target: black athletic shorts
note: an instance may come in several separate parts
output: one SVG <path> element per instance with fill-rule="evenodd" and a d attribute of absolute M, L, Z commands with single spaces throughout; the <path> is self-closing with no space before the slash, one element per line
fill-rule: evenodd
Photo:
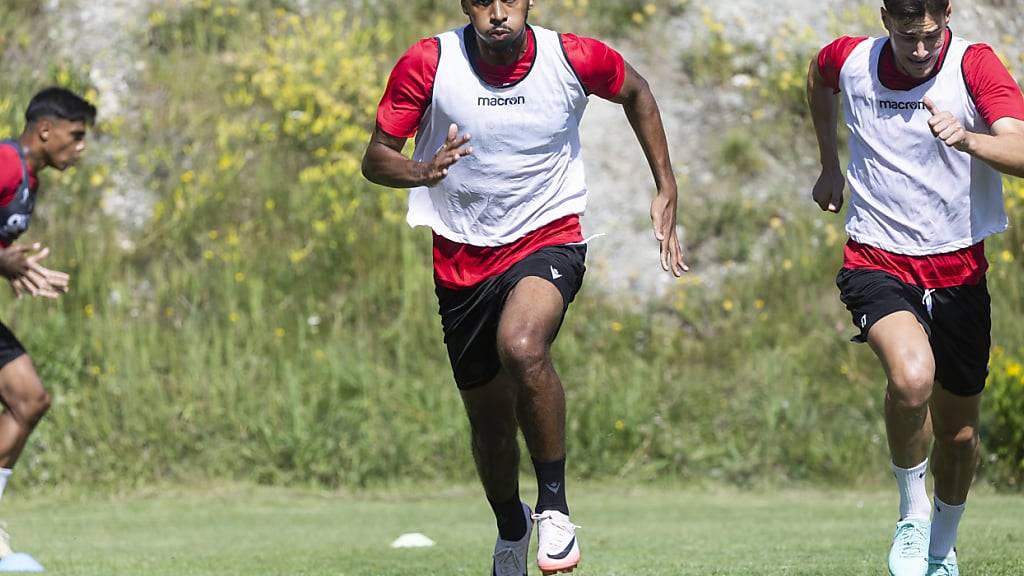
<path fill-rule="evenodd" d="M 0 369 L 18 357 L 26 353 L 25 348 L 6 325 L 0 322 Z"/>
<path fill-rule="evenodd" d="M 841 299 L 851 313 L 853 322 L 861 332 L 852 340 L 865 343 L 868 331 L 881 318 L 898 311 L 907 311 L 913 313 L 928 334 L 935 362 L 935 378 L 947 391 L 960 396 L 974 396 L 984 389 L 987 376 L 991 339 L 991 317 L 990 298 L 984 277 L 978 284 L 928 290 L 903 282 L 894 276 L 883 271 L 842 268 L 836 279 L 841 295 Z"/>
<path fill-rule="evenodd" d="M 533 252 L 504 272 L 467 289 L 453 290 L 437 285 L 436 290 L 445 341 L 456 383 L 460 389 L 467 389 L 486 384 L 497 375 L 501 367 L 496 340 L 498 323 L 507 297 L 521 279 L 534 276 L 546 279 L 557 287 L 563 297 L 563 315 L 581 287 L 585 269 L 586 245 L 567 244 L 546 247 Z"/>

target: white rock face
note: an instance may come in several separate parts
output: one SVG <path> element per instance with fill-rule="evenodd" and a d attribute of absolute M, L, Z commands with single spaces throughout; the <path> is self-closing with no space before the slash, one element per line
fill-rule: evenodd
<path fill-rule="evenodd" d="M 57 25 L 52 30 L 54 45 L 62 47 L 70 61 L 90 67 L 90 80 L 99 93 L 97 108 L 101 120 L 108 121 L 120 118 L 128 124 L 138 117 L 138 102 L 133 96 L 132 84 L 145 65 L 139 60 L 140 46 L 145 39 L 146 19 L 152 6 L 162 4 L 154 0 L 106 0 L 99 2 L 84 0 L 50 0 L 46 5 Z M 110 186 L 103 203 L 105 211 L 118 220 L 123 241 L 133 232 L 142 229 L 149 220 L 155 200 L 146 183 L 145 175 L 137 174 L 123 159 L 128 157 L 127 145 L 109 138 L 91 151 L 101 155 L 100 162 L 105 162 L 111 167 Z"/>

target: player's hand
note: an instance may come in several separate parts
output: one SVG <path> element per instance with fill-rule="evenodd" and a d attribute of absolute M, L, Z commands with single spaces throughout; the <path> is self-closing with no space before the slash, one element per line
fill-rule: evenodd
<path fill-rule="evenodd" d="M 925 96 L 923 101 L 927 109 L 932 115 L 928 121 L 930 127 L 933 134 L 947 145 L 963 152 L 968 152 L 970 148 L 971 133 L 967 131 L 959 120 L 951 112 L 940 110 L 929 97 Z"/>
<path fill-rule="evenodd" d="M 70 276 L 66 273 L 46 268 L 38 263 L 49 255 L 49 248 L 43 248 L 42 250 L 28 257 L 29 271 L 35 276 L 41 278 L 43 282 L 55 291 L 59 293 L 67 293 L 69 289 Z"/>
<path fill-rule="evenodd" d="M 19 298 L 26 294 L 36 296 L 54 299 L 59 297 L 63 293 L 67 292 L 69 284 L 69 275 L 65 273 L 48 269 L 38 263 L 49 255 L 49 248 L 40 248 L 38 243 L 31 247 L 39 251 L 26 257 L 27 270 L 20 276 L 10 281 L 16 296 Z"/>
<path fill-rule="evenodd" d="M 58 298 L 60 294 L 57 290 L 47 284 L 44 278 L 31 270 L 21 277 L 11 281 L 15 294 L 19 298 L 26 294 L 32 296 L 36 296 L 54 299 Z"/>
<path fill-rule="evenodd" d="M 20 279 L 12 279 L 8 281 L 14 294 L 16 299 L 20 299 L 27 293 Z"/>
<path fill-rule="evenodd" d="M 40 244 L 25 244 L 23 245 L 14 245 L 0 249 L 0 275 L 10 280 L 20 278 L 29 268 L 28 260 L 29 252 L 40 250 Z"/>
<path fill-rule="evenodd" d="M 39 289 L 27 279 L 24 276 L 19 278 L 9 281 L 16 298 L 19 299 L 27 295 L 31 296 L 39 294 Z"/>
<path fill-rule="evenodd" d="M 678 237 L 676 223 L 677 191 L 659 191 L 651 204 L 651 216 L 655 237 L 660 245 L 660 259 L 663 270 L 670 271 L 678 278 L 689 269 L 682 258 L 682 250 Z"/>
<path fill-rule="evenodd" d="M 422 165 L 423 172 L 420 178 L 421 184 L 427 186 L 435 185 L 447 176 L 449 168 L 457 162 L 460 158 L 472 154 L 472 147 L 466 146 L 470 139 L 469 133 L 458 137 L 458 127 L 453 122 L 449 127 L 448 134 L 445 142 L 430 162 Z"/>
<path fill-rule="evenodd" d="M 812 190 L 812 198 L 823 211 L 838 213 L 842 207 L 844 200 L 845 177 L 842 172 L 837 166 L 833 168 L 823 168 L 819 177 Z"/>

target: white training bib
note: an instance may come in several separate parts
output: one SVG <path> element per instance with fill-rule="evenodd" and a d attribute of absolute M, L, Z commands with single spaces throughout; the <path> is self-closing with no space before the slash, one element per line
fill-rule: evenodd
<path fill-rule="evenodd" d="M 989 129 L 979 113 L 967 89 L 962 69 L 963 57 L 970 43 L 953 35 L 941 69 L 932 79 L 911 90 L 890 90 L 880 83 L 878 72 L 880 55 L 888 37 L 864 40 L 851 53 L 840 71 L 840 86 L 849 136 L 850 161 L 846 175 L 852 192 L 845 230 L 854 241 L 895 253 L 915 256 L 946 253 L 974 245 L 988 236 L 1006 229 L 1009 222 L 1003 208 L 1001 175 L 984 162 L 946 145 L 932 134 L 928 121 L 931 115 L 922 101 L 926 94 L 941 111 L 949 111 L 971 132 L 988 133 Z"/>
<path fill-rule="evenodd" d="M 470 26 L 439 35 L 440 59 L 434 82 L 432 100 L 418 130 L 413 160 L 429 162 L 446 140 L 449 124 L 456 123 L 460 134 L 470 133 L 473 153 L 460 159 L 436 186 L 411 189 L 407 219 L 410 226 L 426 225 L 448 240 L 479 246 L 498 246 L 508 244 L 561 217 L 585 212 L 587 195 L 578 129 L 587 101 L 587 94 L 565 56 L 558 33 L 533 25 L 536 53 L 531 69 L 519 82 L 503 87 L 490 86 L 475 73 L 468 56 L 464 33 L 474 34 Z"/>

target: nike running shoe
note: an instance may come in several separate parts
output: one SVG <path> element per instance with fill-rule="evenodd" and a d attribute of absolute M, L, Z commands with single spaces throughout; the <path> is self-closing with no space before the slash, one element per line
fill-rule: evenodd
<path fill-rule="evenodd" d="M 527 576 L 527 560 L 532 531 L 532 511 L 526 504 L 522 504 L 523 509 L 526 520 L 526 531 L 523 537 L 517 541 L 510 541 L 502 540 L 499 535 L 495 545 L 492 564 L 492 576 Z"/>
<path fill-rule="evenodd" d="M 10 546 L 10 537 L 6 530 L 6 525 L 0 523 L 0 560 L 8 556 L 12 555 L 13 552 Z"/>
<path fill-rule="evenodd" d="M 930 535 L 930 523 L 926 520 L 911 519 L 898 522 L 895 534 L 888 558 L 889 576 L 926 576 L 929 568 L 927 553 Z"/>
<path fill-rule="evenodd" d="M 946 558 L 942 559 L 929 556 L 928 561 L 928 567 L 927 576 L 959 576 L 959 570 L 955 550 L 953 550 Z"/>
<path fill-rule="evenodd" d="M 568 516 L 557 511 L 549 510 L 532 516 L 538 527 L 538 565 L 545 576 L 562 572 L 570 572 L 576 567 L 580 560 L 580 551 L 575 532 L 576 526 L 570 522 Z"/>

